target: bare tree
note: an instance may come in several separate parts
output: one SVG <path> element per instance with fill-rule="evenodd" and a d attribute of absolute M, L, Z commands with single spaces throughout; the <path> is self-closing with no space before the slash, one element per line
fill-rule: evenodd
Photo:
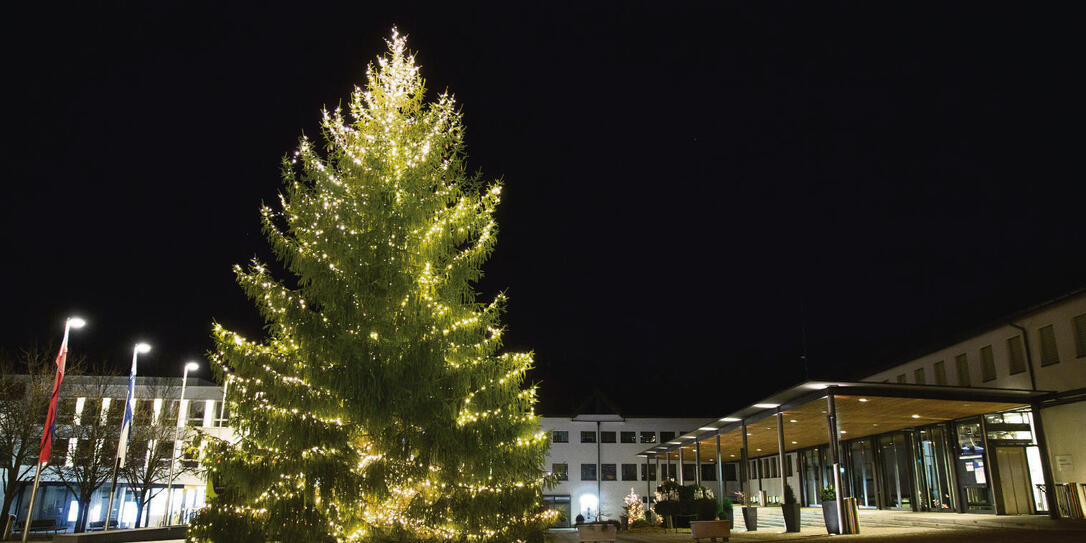
<path fill-rule="evenodd" d="M 41 437 L 56 370 L 54 351 L 47 347 L 34 346 L 20 351 L 17 361 L 7 357 L 0 357 L 0 468 L 3 472 L 3 505 L 0 514 L 6 519 L 16 496 L 22 491 L 32 477 L 35 461 L 39 451 Z M 79 364 L 79 360 L 70 360 L 67 365 L 67 372 L 76 374 Z"/>
<path fill-rule="evenodd" d="M 93 375 L 81 376 L 67 380 L 62 394 L 69 399 L 83 398 L 81 406 L 70 411 L 63 409 L 58 417 L 56 433 L 57 440 L 75 439 L 77 444 L 74 451 L 69 451 L 66 445 L 54 446 L 50 469 L 52 474 L 65 485 L 78 501 L 79 507 L 75 532 L 85 531 L 90 502 L 95 492 L 111 478 L 124 403 L 122 385 L 117 377 L 102 371 L 95 371 Z"/>
<path fill-rule="evenodd" d="M 144 511 L 152 499 L 164 490 L 168 477 L 170 460 L 177 430 L 178 402 L 171 399 L 178 396 L 178 388 L 172 379 L 146 379 L 137 398 L 126 463 L 120 472 L 136 496 L 137 509 L 136 528 L 140 525 Z M 192 464 L 178 461 L 175 478 L 193 470 Z M 166 399 L 156 414 L 153 398 Z"/>

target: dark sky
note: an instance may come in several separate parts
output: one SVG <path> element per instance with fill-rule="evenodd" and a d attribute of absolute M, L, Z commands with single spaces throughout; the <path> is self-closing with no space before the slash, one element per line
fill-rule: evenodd
<path fill-rule="evenodd" d="M 194 8 L 156 1 L 145 8 L 50 4 L 7 11 L 2 24 L 5 140 L 0 224 L 6 304 L 0 324 L 0 347 L 9 353 L 37 341 L 56 341 L 64 315 L 78 311 L 92 324 L 72 340 L 73 350 L 125 368 L 133 340 L 150 340 L 157 349 L 143 360 L 145 373 L 179 374 L 184 360 L 207 352 L 211 320 L 257 335 L 259 316 L 234 283 L 230 267 L 256 256 L 272 260 L 258 229 L 258 205 L 276 198 L 280 157 L 292 150 L 300 133 L 315 134 L 320 108 L 344 100 L 395 24 L 408 36 L 431 90 L 451 89 L 464 109 L 470 165 L 506 182 L 499 245 L 479 289 L 488 295 L 504 288 L 509 293 L 508 347 L 535 349 L 545 412 L 566 412 L 595 385 L 630 414 L 719 414 L 738 403 L 758 399 L 800 378 L 804 322 L 812 374 L 854 377 L 1008 312 L 1086 283 L 1086 254 L 1080 16 L 1048 5 L 880 3 L 594 3 L 589 7 L 549 2 L 479 7 L 406 3 L 330 5 L 294 2 L 284 7 Z"/>

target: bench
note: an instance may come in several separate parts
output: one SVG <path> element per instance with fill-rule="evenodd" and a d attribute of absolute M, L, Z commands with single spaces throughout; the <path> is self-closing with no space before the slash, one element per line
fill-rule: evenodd
<path fill-rule="evenodd" d="M 719 537 L 725 542 L 729 540 L 732 521 L 728 520 L 712 520 L 708 521 L 694 521 L 690 522 L 692 538 L 696 541 L 703 539 L 710 539 L 710 541 L 716 541 Z"/>
<path fill-rule="evenodd" d="M 39 519 L 37 520 L 31 520 L 29 531 L 32 532 L 36 532 L 51 531 L 58 534 L 64 528 L 59 525 L 58 524 L 56 519 Z"/>

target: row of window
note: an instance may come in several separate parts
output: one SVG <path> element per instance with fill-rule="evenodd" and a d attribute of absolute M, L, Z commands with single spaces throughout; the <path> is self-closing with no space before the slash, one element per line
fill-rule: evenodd
<path fill-rule="evenodd" d="M 105 420 L 107 424 L 120 425 L 125 405 L 125 398 L 105 398 L 101 400 L 90 400 L 86 398 L 61 398 L 58 405 L 56 421 L 60 425 L 75 424 L 77 420 Z M 179 400 L 135 398 L 133 409 L 133 423 L 137 425 L 146 424 L 164 415 L 168 421 L 176 420 L 180 402 Z M 212 426 L 225 426 L 230 416 L 229 409 L 223 409 L 223 402 L 214 400 L 186 400 L 187 406 L 185 417 L 185 426 L 197 427 L 204 426 L 207 413 L 211 408 Z"/>
<path fill-rule="evenodd" d="M 580 464 L 580 481 L 596 481 L 598 476 L 601 481 L 616 481 L 619 467 L 621 468 L 621 481 L 656 481 L 658 476 L 662 474 L 668 479 L 677 479 L 678 464 L 660 464 L 658 470 L 656 464 L 640 464 L 640 477 L 637 464 L 623 464 L 605 463 L 599 465 L 599 474 L 597 474 L 597 464 L 591 463 Z M 552 472 L 559 481 L 569 481 L 569 467 L 567 463 L 553 463 Z M 704 464 L 700 464 L 702 481 L 716 481 L 716 464 Z M 683 480 L 688 481 L 695 481 L 699 464 L 683 464 Z M 726 480 L 737 480 L 737 463 L 725 463 L 723 467 Z M 791 468 L 789 463 L 788 468 L 790 473 Z"/>
<path fill-rule="evenodd" d="M 1060 362 L 1058 347 L 1054 326 L 1050 324 L 1037 329 L 1037 334 L 1041 366 L 1050 366 Z M 1027 371 L 1027 359 L 1022 335 L 1017 335 L 1006 340 L 1007 360 L 1007 369 L 1009 376 Z M 982 382 L 994 381 L 997 377 L 997 369 L 992 344 L 980 348 L 977 354 L 980 364 Z M 1072 328 L 1074 335 L 1077 358 L 1086 357 L 1086 313 L 1072 318 Z M 954 357 L 954 369 L 957 374 L 957 386 L 972 386 L 972 380 L 968 353 L 962 353 Z M 933 385 L 948 385 L 946 362 L 941 360 L 934 363 L 932 367 Z M 922 367 L 913 370 L 913 383 L 918 384 L 928 384 L 926 368 Z M 897 383 L 908 383 L 908 376 L 903 373 L 896 376 Z"/>
<path fill-rule="evenodd" d="M 638 432 L 632 431 L 602 431 L 598 432 L 594 431 L 580 431 L 580 443 L 605 443 L 657 443 L 657 431 L 642 431 Z M 552 443 L 569 443 L 569 431 L 555 429 L 552 433 Z M 660 431 L 659 436 L 660 442 L 666 442 L 672 440 L 677 434 L 681 436 L 682 432 L 674 432 Z"/>

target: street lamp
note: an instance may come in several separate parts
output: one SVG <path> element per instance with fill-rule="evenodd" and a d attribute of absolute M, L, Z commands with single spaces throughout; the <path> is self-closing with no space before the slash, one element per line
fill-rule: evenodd
<path fill-rule="evenodd" d="M 29 533 L 36 493 L 39 486 L 42 464 L 48 462 L 48 457 L 43 461 L 42 457 L 47 448 L 51 449 L 52 440 L 55 423 L 55 417 L 59 395 L 59 390 L 65 371 L 69 333 L 71 329 L 78 329 L 86 326 L 86 321 L 79 317 L 70 317 L 66 319 L 62 341 L 56 360 L 57 371 L 51 395 L 52 399 L 49 406 L 46 419 L 46 427 L 43 434 L 42 446 L 36 466 L 34 482 L 27 510 L 27 515 L 21 542 L 26 543 Z"/>
<path fill-rule="evenodd" d="M 181 416 L 181 410 L 187 384 L 187 377 L 189 372 L 197 370 L 199 367 L 196 362 L 188 362 L 184 367 L 183 377 L 179 403 L 178 408 L 178 420 L 175 429 L 175 437 L 172 449 L 170 468 L 167 487 L 167 498 L 166 513 L 164 525 L 168 526 L 172 517 L 172 509 L 173 481 L 175 468 L 177 443 L 179 439 L 179 428 L 183 423 Z"/>
<path fill-rule="evenodd" d="M 137 363 L 138 355 L 150 352 L 151 346 L 143 341 L 134 345 L 128 391 L 126 398 L 124 415 L 117 448 L 108 504 L 106 511 L 106 516 L 103 526 L 103 531 L 108 531 L 114 501 L 118 472 L 123 463 L 127 450 L 128 435 L 130 431 L 131 419 L 129 410 L 133 408 L 135 379 L 137 370 Z M 123 499 L 118 512 L 118 527 L 121 521 L 121 509 L 123 509 Z"/>

